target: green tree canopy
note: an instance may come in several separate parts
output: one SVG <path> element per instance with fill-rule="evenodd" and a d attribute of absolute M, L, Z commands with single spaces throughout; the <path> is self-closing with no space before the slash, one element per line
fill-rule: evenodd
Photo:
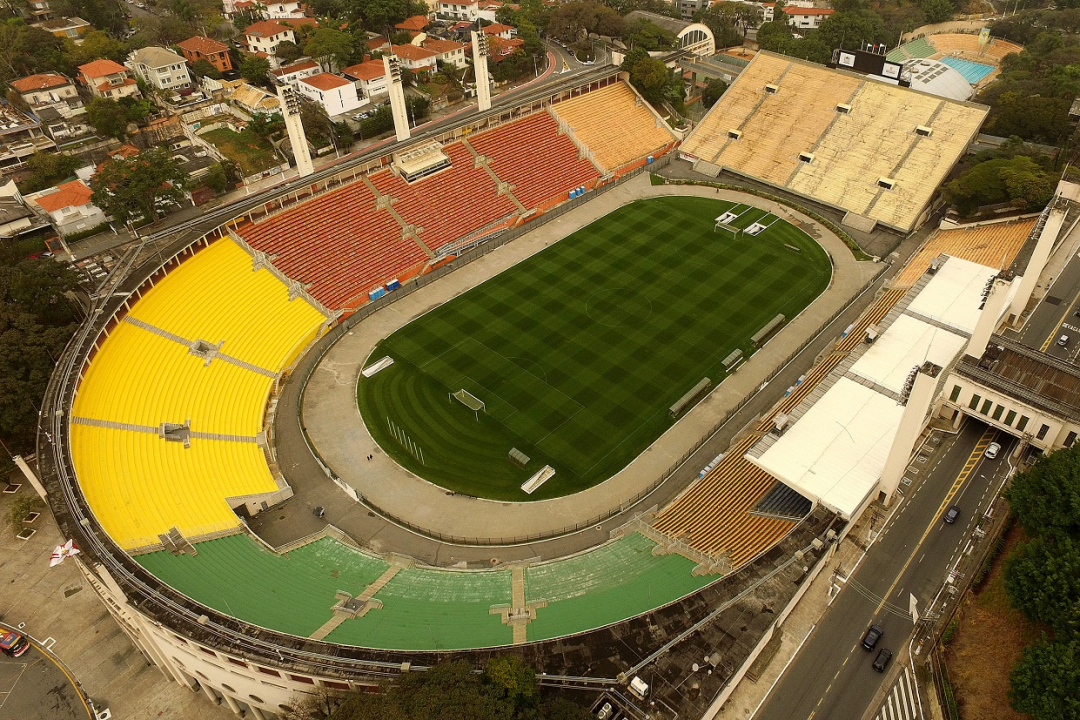
<path fill-rule="evenodd" d="M 269 78 L 270 64 L 268 59 L 254 55 L 248 55 L 241 63 L 238 69 L 242 78 L 251 83 L 256 84 L 266 84 Z"/>
<path fill-rule="evenodd" d="M 1010 677 L 1010 701 L 1013 708 L 1017 711 L 1031 716 L 1033 720 L 1067 720 L 1080 717 L 1080 641 L 1074 640 L 1070 642 L 1054 642 L 1040 641 L 1026 648 Z"/>
<path fill-rule="evenodd" d="M 99 136 L 116 138 L 121 140 L 126 137 L 126 130 L 128 122 L 128 112 L 120 103 L 110 98 L 93 98 L 86 108 L 87 121 L 95 130 Z"/>
<path fill-rule="evenodd" d="M 1029 157 L 1021 155 L 1008 159 L 998 159 L 977 164 L 946 185 L 945 198 L 957 207 L 961 214 L 968 215 L 981 206 L 1010 202 L 1016 202 L 1022 207 L 1034 209 L 1043 207 L 1050 199 L 1056 186 L 1056 177 L 1049 174 Z"/>
<path fill-rule="evenodd" d="M 728 86 L 726 82 L 720 79 L 710 79 L 706 87 L 702 93 L 701 100 L 703 108 L 711 108 L 715 103 L 723 94 L 726 90 Z"/>
<path fill-rule="evenodd" d="M 348 64 L 353 56 L 354 49 L 352 36 L 345 32 L 327 27 L 319 27 L 311 36 L 304 47 L 304 52 L 321 65 L 326 71 L 331 72 Z"/>
<path fill-rule="evenodd" d="M 1016 475 L 1004 494 L 1017 518 L 1029 535 L 1080 538 L 1080 447 L 1052 453 L 1027 470 Z"/>
<path fill-rule="evenodd" d="M 624 20 L 615 9 L 592 0 L 586 0 L 582 2 L 570 2 L 559 5 L 548 15 L 547 35 L 569 43 L 579 42 L 591 32 L 607 36 L 622 37 L 625 31 Z"/>
<path fill-rule="evenodd" d="M 204 58 L 200 58 L 191 64 L 191 72 L 195 79 L 200 79 L 204 77 L 209 77 L 215 79 L 220 79 L 223 75 L 214 65 Z"/>
<path fill-rule="evenodd" d="M 650 57 L 644 49 L 636 48 L 627 54 L 621 66 L 623 70 L 629 73 L 631 82 L 646 99 L 656 107 L 679 91 L 677 81 L 672 79 L 667 67 L 661 60 Z"/>
<path fill-rule="evenodd" d="M 81 164 L 78 158 L 55 152 L 37 152 L 27 160 L 27 169 L 30 174 L 17 183 L 19 189 L 24 195 L 51 187 L 69 178 Z"/>
<path fill-rule="evenodd" d="M 282 41 L 275 49 L 275 55 L 281 63 L 286 64 L 294 62 L 304 55 L 300 47 L 293 42 L 289 41 Z"/>
<path fill-rule="evenodd" d="M 1012 605 L 1022 611 L 1030 620 L 1054 625 L 1067 619 L 1071 610 L 1080 599 L 1080 543 L 1066 537 L 1054 539 L 1038 537 L 1019 546 L 1009 557 L 1005 574 L 1006 586 Z"/>
<path fill-rule="evenodd" d="M 845 12 L 837 12 L 825 19 L 814 35 L 830 50 L 842 47 L 847 48 L 858 48 L 862 42 L 872 43 L 889 42 L 896 39 L 887 35 L 883 18 L 872 10 L 864 9 Z"/>
<path fill-rule="evenodd" d="M 142 219 L 156 222 L 169 204 L 177 204 L 183 199 L 186 182 L 186 177 L 170 154 L 164 148 L 156 148 L 142 152 L 129 160 L 109 160 L 91 180 L 92 202 L 121 223 Z"/>

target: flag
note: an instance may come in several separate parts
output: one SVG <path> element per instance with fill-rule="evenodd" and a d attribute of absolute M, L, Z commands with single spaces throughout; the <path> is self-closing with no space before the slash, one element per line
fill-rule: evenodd
<path fill-rule="evenodd" d="M 79 554 L 80 550 L 74 546 L 74 540 L 69 540 L 63 545 L 55 548 L 51 556 L 50 563 L 50 567 L 54 567 L 60 564 L 67 558 Z"/>

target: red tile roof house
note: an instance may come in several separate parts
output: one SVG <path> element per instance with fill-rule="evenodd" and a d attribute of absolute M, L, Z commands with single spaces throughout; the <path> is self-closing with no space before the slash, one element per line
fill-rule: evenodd
<path fill-rule="evenodd" d="M 348 79 L 352 80 L 361 94 L 368 98 L 388 92 L 384 64 L 381 60 L 370 60 L 341 69 L 341 74 Z"/>
<path fill-rule="evenodd" d="M 304 96 L 321 105 L 328 116 L 332 117 L 355 110 L 363 104 L 357 94 L 355 85 L 350 81 L 340 76 L 329 73 L 322 73 L 300 80 L 296 85 L 297 91 Z"/>
<path fill-rule="evenodd" d="M 49 72 L 37 74 L 14 80 L 10 84 L 31 108 L 35 109 L 40 107 L 57 105 L 62 103 L 70 107 L 77 108 L 82 106 L 77 89 L 73 81 L 62 74 Z"/>
<path fill-rule="evenodd" d="M 826 18 L 836 12 L 832 9 L 828 8 L 807 8 L 791 6 L 784 6 L 781 11 L 788 16 L 789 24 L 793 27 L 801 30 L 818 28 Z"/>
<path fill-rule="evenodd" d="M 61 235 L 68 235 L 90 229 L 106 222 L 106 217 L 102 210 L 91 202 L 92 191 L 81 181 L 75 180 L 41 192 L 27 195 L 25 199 L 38 205 L 49 217 L 51 222 Z"/>
<path fill-rule="evenodd" d="M 401 62 L 402 66 L 414 72 L 429 70 L 435 70 L 437 67 L 436 59 L 438 54 L 434 51 L 412 45 L 391 45 L 391 52 L 398 57 Z"/>
<path fill-rule="evenodd" d="M 499 37 L 505 40 L 509 40 L 516 36 L 517 32 L 515 27 L 499 23 L 494 23 L 483 28 L 484 33 L 490 37 L 495 36 Z"/>
<path fill-rule="evenodd" d="M 423 32 L 426 27 L 430 24 L 427 16 L 423 15 L 414 15 L 395 25 L 395 29 L 409 32 L 411 37 L 415 38 L 418 35 Z"/>
<path fill-rule="evenodd" d="M 314 76 L 322 72 L 322 70 L 318 63 L 310 60 L 299 62 L 271 71 L 271 75 L 277 84 L 282 85 L 294 85 L 300 80 Z"/>
<path fill-rule="evenodd" d="M 200 59 L 205 59 L 219 71 L 224 72 L 232 70 L 232 64 L 228 52 L 228 46 L 222 43 L 204 36 L 195 36 L 178 43 L 178 47 L 188 62 L 193 64 Z"/>
<path fill-rule="evenodd" d="M 95 97 L 118 99 L 125 97 L 141 95 L 137 83 L 131 76 L 130 70 L 126 67 L 108 59 L 100 59 L 80 66 L 78 79 L 86 86 Z"/>
<path fill-rule="evenodd" d="M 451 65 L 458 68 L 462 68 L 466 66 L 467 62 L 465 55 L 465 45 L 456 41 L 433 38 L 429 38 L 424 40 L 421 44 L 423 48 L 437 53 L 437 61 Z"/>
<path fill-rule="evenodd" d="M 279 63 L 275 55 L 276 48 L 282 42 L 287 41 L 295 43 L 297 39 L 293 28 L 305 25 L 318 25 L 314 18 L 300 18 L 298 19 L 285 19 L 263 20 L 248 26 L 243 32 L 248 51 L 255 54 L 263 53 L 270 59 L 272 67 L 277 68 Z"/>

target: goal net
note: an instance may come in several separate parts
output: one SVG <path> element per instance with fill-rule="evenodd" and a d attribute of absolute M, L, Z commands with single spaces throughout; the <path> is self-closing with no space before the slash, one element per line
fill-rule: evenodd
<path fill-rule="evenodd" d="M 464 389 L 461 389 L 451 394 L 452 396 L 467 407 L 475 412 L 485 410 L 485 403 Z"/>

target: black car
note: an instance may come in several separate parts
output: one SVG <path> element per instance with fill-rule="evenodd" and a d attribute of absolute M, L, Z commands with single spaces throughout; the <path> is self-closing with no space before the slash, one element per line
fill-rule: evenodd
<path fill-rule="evenodd" d="M 944 522 L 948 524 L 954 524 L 959 517 L 960 511 L 959 507 L 954 505 L 948 509 L 943 518 Z"/>
<path fill-rule="evenodd" d="M 883 672 L 891 659 L 893 652 L 886 648 L 882 648 L 878 654 L 872 665 L 873 669 L 879 672 Z"/>
<path fill-rule="evenodd" d="M 864 636 L 862 643 L 863 648 L 868 651 L 872 651 L 883 634 L 883 628 L 878 625 L 872 625 L 868 630 Z"/>

